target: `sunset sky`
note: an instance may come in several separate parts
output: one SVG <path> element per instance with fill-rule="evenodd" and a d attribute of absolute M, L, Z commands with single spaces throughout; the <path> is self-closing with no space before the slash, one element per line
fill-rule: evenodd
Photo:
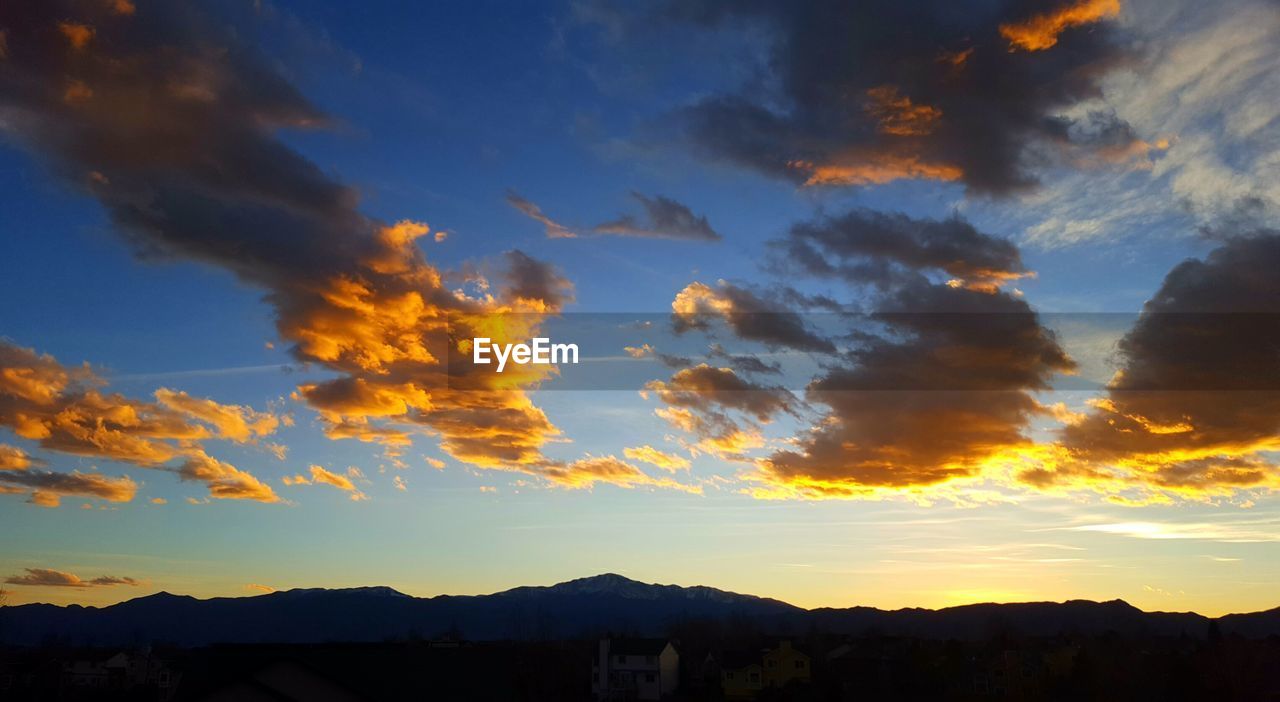
<path fill-rule="evenodd" d="M 281 588 L 387 585 L 416 596 L 483 593 L 611 571 L 649 582 L 706 585 L 814 606 L 936 607 L 973 602 L 1121 598 L 1146 610 L 1253 611 L 1280 606 L 1280 324 L 1280 8 L 1268 0 L 1023 0 L 777 3 L 733 0 L 414 3 L 94 0 L 19 0 L 0 3 L 0 571 L 9 602 L 107 604 L 163 590 L 202 597 L 255 595 Z M 492 371 L 468 364 L 470 337 L 525 340 L 539 334 L 583 347 L 580 366 Z"/>

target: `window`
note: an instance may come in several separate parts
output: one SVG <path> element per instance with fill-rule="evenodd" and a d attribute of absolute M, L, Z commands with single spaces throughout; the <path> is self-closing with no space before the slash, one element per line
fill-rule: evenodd
<path fill-rule="evenodd" d="M 797 659 L 795 662 L 795 669 L 803 669 L 807 666 L 804 660 Z"/>
<path fill-rule="evenodd" d="M 777 661 L 773 659 L 769 659 L 771 660 L 768 660 L 768 667 L 772 668 L 777 666 Z"/>
<path fill-rule="evenodd" d="M 753 672 L 749 674 L 749 682 L 755 683 L 759 682 L 760 678 L 760 674 Z"/>
<path fill-rule="evenodd" d="M 616 663 L 620 665 L 625 664 L 626 660 L 626 655 L 618 655 L 614 658 L 616 658 Z"/>
<path fill-rule="evenodd" d="M 645 662 L 648 664 L 656 664 L 657 660 L 657 656 L 650 655 L 645 657 Z"/>
<path fill-rule="evenodd" d="M 654 683 L 656 679 L 655 673 L 650 672 L 645 674 L 645 683 Z"/>
<path fill-rule="evenodd" d="M 735 678 L 735 673 L 730 671 L 726 671 L 725 676 L 726 680 L 734 680 Z"/>

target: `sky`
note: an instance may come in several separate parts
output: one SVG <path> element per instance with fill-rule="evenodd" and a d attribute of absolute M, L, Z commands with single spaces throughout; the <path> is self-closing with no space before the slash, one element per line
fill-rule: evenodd
<path fill-rule="evenodd" d="M 0 570 L 8 603 L 108 604 L 163 590 L 202 597 L 247 596 L 288 588 L 387 585 L 412 595 L 475 594 L 613 571 L 646 582 L 708 585 L 813 606 L 939 607 L 975 602 L 1121 598 L 1141 608 L 1222 614 L 1273 608 L 1280 571 L 1280 368 L 1277 364 L 1280 249 L 1280 9 L 1265 0 L 1011 0 L 842 3 L 696 2 L 400 3 L 95 0 L 16 1 L 0 6 Z M 494 369 L 471 363 L 471 338 L 516 342 L 540 335 L 581 346 L 581 364 Z"/>

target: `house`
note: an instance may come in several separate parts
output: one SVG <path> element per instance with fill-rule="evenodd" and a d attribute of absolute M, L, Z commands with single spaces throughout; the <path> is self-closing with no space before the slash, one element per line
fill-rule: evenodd
<path fill-rule="evenodd" d="M 723 654 L 720 661 L 720 678 L 722 691 L 726 699 L 752 699 L 763 689 L 763 670 L 759 654 L 728 651 Z"/>
<path fill-rule="evenodd" d="M 676 690 L 679 680 L 679 655 L 671 642 L 665 639 L 606 639 L 599 640 L 597 655 L 592 668 L 592 694 L 598 700 L 658 700 Z"/>
<path fill-rule="evenodd" d="M 783 687 L 793 681 L 808 683 L 811 679 L 811 662 L 809 656 L 792 647 L 791 642 L 783 640 L 778 647 L 765 651 L 762 658 L 763 668 L 763 682 L 765 687 Z"/>
<path fill-rule="evenodd" d="M 726 652 L 721 659 L 721 687 L 726 699 L 750 699 L 766 688 L 781 688 L 793 682 L 808 683 L 811 679 L 811 662 L 809 656 L 794 648 L 789 641 L 781 641 L 777 647 L 759 650 L 755 653 Z"/>

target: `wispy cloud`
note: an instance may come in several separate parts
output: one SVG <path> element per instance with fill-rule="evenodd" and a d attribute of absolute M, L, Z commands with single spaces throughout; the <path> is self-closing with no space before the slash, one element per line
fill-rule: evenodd
<path fill-rule="evenodd" d="M 1230 543 L 1280 542 L 1280 520 L 1230 523 L 1187 523 L 1138 521 L 1091 524 L 1062 528 L 1068 531 L 1102 533 L 1142 539 L 1165 540 L 1200 540 Z"/>

